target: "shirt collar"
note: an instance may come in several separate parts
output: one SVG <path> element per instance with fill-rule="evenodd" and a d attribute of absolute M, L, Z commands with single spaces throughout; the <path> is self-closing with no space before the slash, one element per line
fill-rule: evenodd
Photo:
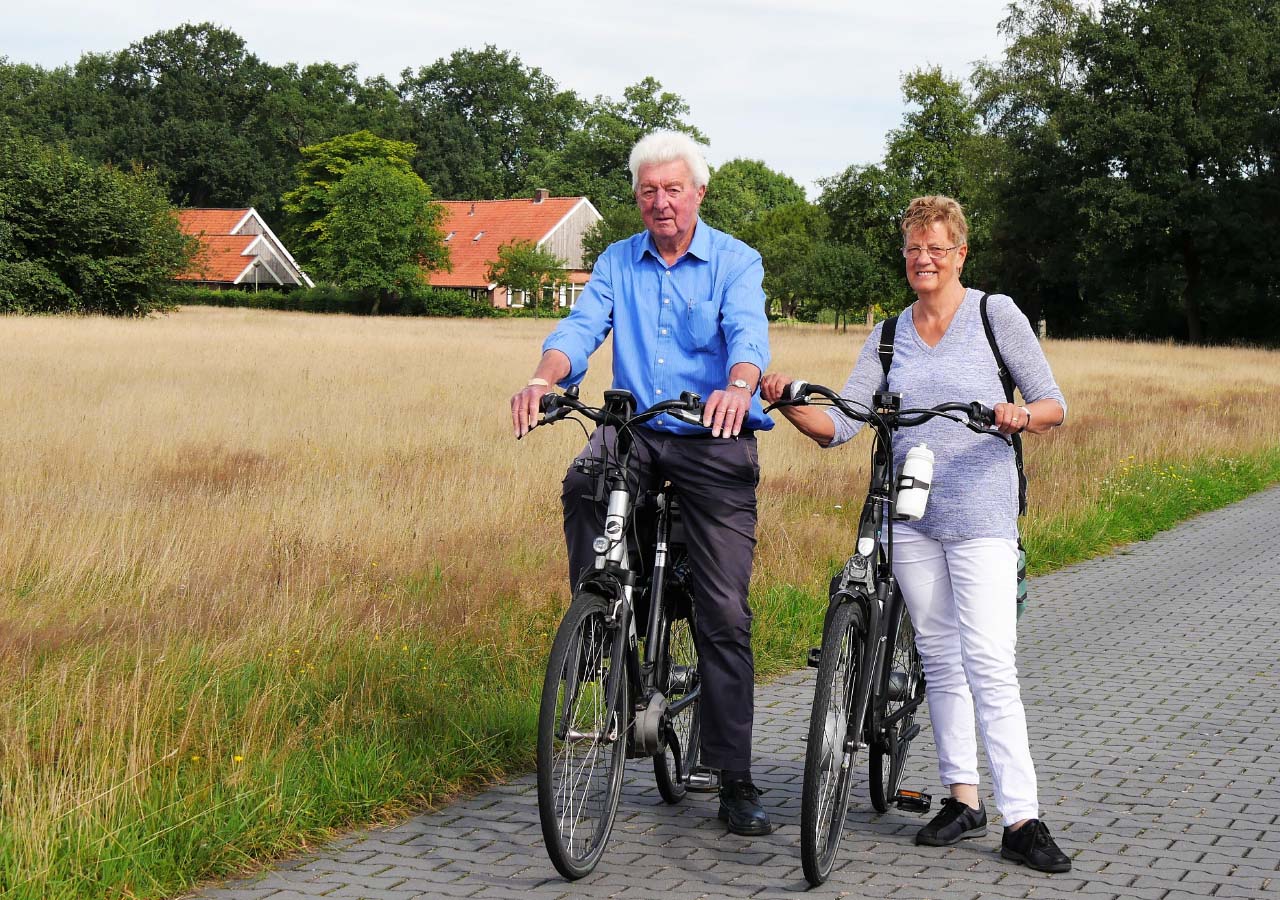
<path fill-rule="evenodd" d="M 685 253 L 705 262 L 709 260 L 711 253 L 711 238 L 710 229 L 699 217 L 696 222 L 693 240 Z M 655 245 L 651 234 L 646 230 L 643 234 L 642 240 L 637 243 L 634 258 L 634 262 L 640 262 L 646 254 L 651 255 L 665 266 L 665 262 Z"/>

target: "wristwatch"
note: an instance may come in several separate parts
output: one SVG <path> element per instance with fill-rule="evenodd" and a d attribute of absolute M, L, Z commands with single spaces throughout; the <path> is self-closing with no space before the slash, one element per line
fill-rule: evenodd
<path fill-rule="evenodd" d="M 740 378 L 730 382 L 730 386 L 743 389 L 751 390 L 748 382 Z"/>

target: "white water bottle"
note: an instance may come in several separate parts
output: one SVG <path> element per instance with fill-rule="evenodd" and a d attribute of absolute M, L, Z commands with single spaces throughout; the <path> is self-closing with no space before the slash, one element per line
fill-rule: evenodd
<path fill-rule="evenodd" d="M 908 450 L 899 478 L 895 518 L 899 520 L 916 521 L 923 516 L 928 498 L 932 476 L 934 460 L 934 453 L 923 443 Z"/>

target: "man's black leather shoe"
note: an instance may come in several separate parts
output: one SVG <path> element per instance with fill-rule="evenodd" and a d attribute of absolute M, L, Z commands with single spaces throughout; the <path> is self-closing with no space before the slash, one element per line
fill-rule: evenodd
<path fill-rule="evenodd" d="M 759 836 L 769 834 L 772 830 L 772 824 L 759 802 L 759 792 L 752 782 L 745 780 L 733 780 L 724 782 L 719 791 L 719 818 L 728 823 L 729 830 L 736 834 L 746 836 Z"/>
<path fill-rule="evenodd" d="M 1028 821 L 1016 831 L 1006 827 L 1003 833 L 1001 851 L 1002 858 L 1017 861 L 1041 872 L 1054 873 L 1068 872 L 1071 868 L 1071 861 L 1055 843 L 1044 823 L 1036 818 Z"/>
<path fill-rule="evenodd" d="M 943 802 L 941 811 L 927 824 L 918 831 L 915 838 L 915 844 L 930 846 L 947 846 L 955 844 L 964 839 L 985 835 L 987 830 L 987 819 L 985 808 L 982 804 L 975 810 L 962 801 L 948 796 Z"/>

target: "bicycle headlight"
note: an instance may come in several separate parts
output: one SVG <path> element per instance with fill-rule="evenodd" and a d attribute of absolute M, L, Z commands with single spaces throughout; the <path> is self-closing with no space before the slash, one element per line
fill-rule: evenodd
<path fill-rule="evenodd" d="M 609 540 L 603 536 L 599 536 L 594 539 L 592 546 L 593 550 L 596 554 L 602 555 L 606 553 L 610 546 Z"/>

